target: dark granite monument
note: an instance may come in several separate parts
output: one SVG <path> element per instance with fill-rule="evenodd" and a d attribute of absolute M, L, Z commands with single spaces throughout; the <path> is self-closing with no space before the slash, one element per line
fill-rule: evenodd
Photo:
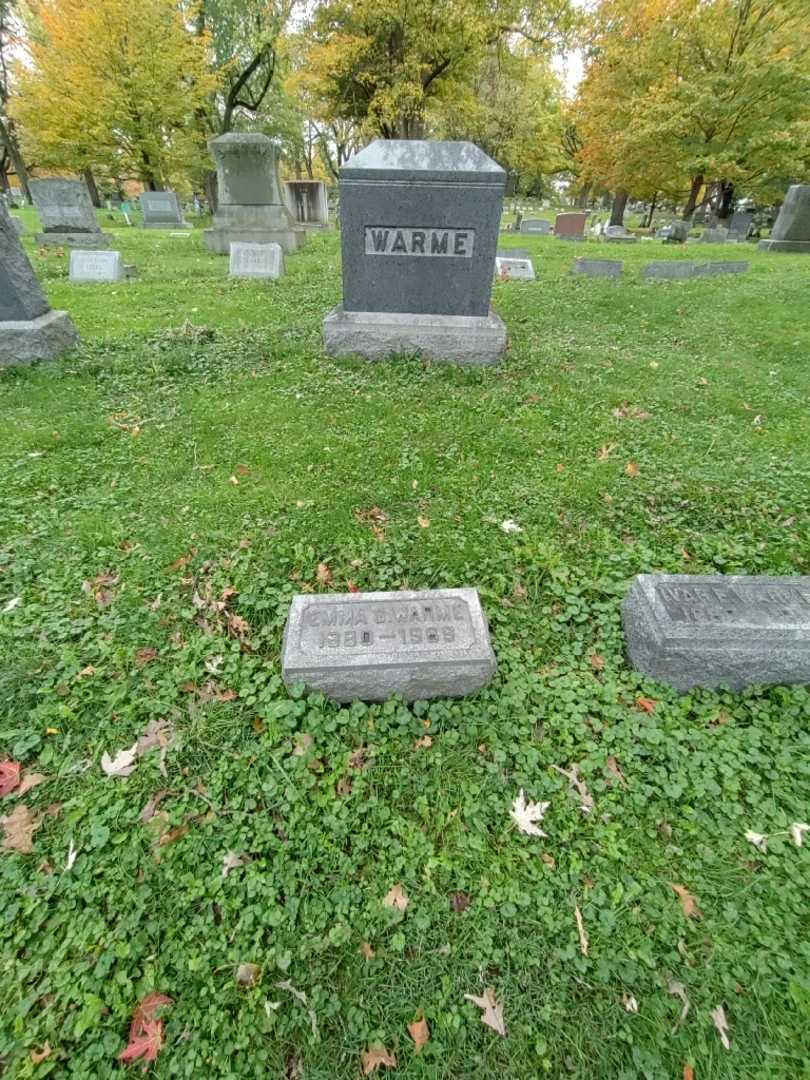
<path fill-rule="evenodd" d="M 88 248 L 105 248 L 110 246 L 112 237 L 100 230 L 89 194 L 83 181 L 54 178 L 30 181 L 30 187 L 33 200 L 40 217 L 43 231 L 36 235 L 36 242 L 43 246 L 60 246 Z"/>
<path fill-rule="evenodd" d="M 760 250 L 789 252 L 810 254 L 810 184 L 801 185 L 797 184 L 790 187 L 780 210 L 769 238 L 760 241 L 758 246 Z"/>
<path fill-rule="evenodd" d="M 285 252 L 292 252 L 304 242 L 304 230 L 296 226 L 283 198 L 278 173 L 280 149 L 276 143 L 263 134 L 231 132 L 210 140 L 209 147 L 217 167 L 218 191 L 218 207 L 214 215 L 213 227 L 204 231 L 204 239 L 209 249 L 220 254 L 229 254 L 231 241 L 255 243 L 278 243 Z"/>
<path fill-rule="evenodd" d="M 461 589 L 318 595 L 298 595 L 293 598 L 285 630 L 282 657 L 282 676 L 289 687 L 299 682 L 338 701 L 383 701 L 397 693 L 410 700 L 465 696 L 489 683 L 497 667 L 477 589 Z"/>
<path fill-rule="evenodd" d="M 338 356 L 356 354 L 375 360 L 402 353 L 418 353 L 430 359 L 479 365 L 497 363 L 505 350 L 506 334 L 503 322 L 489 307 L 506 172 L 471 142 L 397 141 L 377 140 L 352 158 L 341 170 L 340 192 L 343 269 L 343 304 L 332 311 L 324 321 L 324 345 L 328 354 Z"/>
<path fill-rule="evenodd" d="M 637 576 L 624 602 L 623 617 L 628 654 L 634 667 L 652 678 L 685 692 L 695 687 L 740 689 L 759 684 L 810 684 L 810 577 L 791 577 L 645 574 Z"/>
<path fill-rule="evenodd" d="M 144 191 L 139 198 L 139 202 L 143 217 L 143 228 L 148 229 L 169 229 L 192 228 L 191 224 L 185 222 L 181 207 L 174 191 Z"/>
<path fill-rule="evenodd" d="M 19 240 L 4 203 L 0 199 L 0 366 L 10 365 L 57 357 L 68 351 L 79 339 L 68 313 L 51 309 Z"/>

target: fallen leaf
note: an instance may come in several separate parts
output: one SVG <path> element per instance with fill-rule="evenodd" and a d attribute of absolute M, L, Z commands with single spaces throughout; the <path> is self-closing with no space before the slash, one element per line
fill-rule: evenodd
<path fill-rule="evenodd" d="M 745 833 L 745 839 L 755 846 L 759 850 L 763 852 L 767 852 L 767 842 L 768 838 L 766 834 L 760 834 L 750 830 Z"/>
<path fill-rule="evenodd" d="M 632 995 L 624 995 L 622 1000 L 624 1007 L 627 1012 L 637 1014 L 639 1011 L 639 1006 L 636 998 Z"/>
<path fill-rule="evenodd" d="M 172 999 L 162 993 L 152 993 L 142 1000 L 134 1012 L 130 1028 L 128 1045 L 118 1056 L 118 1061 L 131 1062 L 143 1057 L 145 1069 L 146 1063 L 155 1061 L 163 1043 L 163 1021 L 157 1018 L 157 1012 L 162 1006 L 172 1004 Z"/>
<path fill-rule="evenodd" d="M 639 475 L 639 467 L 635 461 L 629 461 L 626 466 L 625 469 L 626 474 L 630 477 L 635 477 Z"/>
<path fill-rule="evenodd" d="M 313 745 L 314 741 L 312 736 L 303 732 L 299 732 L 294 736 L 295 744 L 292 751 L 293 755 L 298 757 L 305 756 L 307 752 Z"/>
<path fill-rule="evenodd" d="M 731 1049 L 730 1041 L 728 1035 L 728 1021 L 722 1004 L 718 1004 L 710 1013 L 714 1025 L 719 1035 L 722 1045 L 727 1051 Z"/>
<path fill-rule="evenodd" d="M 589 942 L 587 934 L 585 930 L 584 923 L 579 907 L 575 904 L 575 916 L 580 943 L 580 950 L 584 957 L 588 955 Z"/>
<path fill-rule="evenodd" d="M 101 759 L 101 768 L 108 777 L 127 777 L 135 770 L 137 763 L 137 752 L 138 746 L 137 742 L 128 750 L 121 750 L 113 760 L 105 750 Z"/>
<path fill-rule="evenodd" d="M 583 813 L 587 814 L 593 809 L 594 801 L 583 778 L 579 775 L 579 769 L 578 765 L 574 763 L 569 770 L 565 770 L 555 765 L 551 766 L 557 771 L 568 779 L 571 788 L 578 797 L 580 801 L 580 807 Z"/>
<path fill-rule="evenodd" d="M 429 748 L 432 746 L 433 740 L 430 735 L 425 735 L 418 739 L 414 741 L 414 749 L 423 748 Z"/>
<path fill-rule="evenodd" d="M 152 795 L 143 808 L 139 816 L 139 820 L 143 823 L 149 822 L 154 816 L 159 804 L 166 796 L 169 793 L 167 789 L 160 789 Z"/>
<path fill-rule="evenodd" d="M 3 850 L 14 850 L 24 854 L 31 853 L 33 849 L 32 842 L 33 832 L 39 827 L 40 821 L 32 815 L 28 808 L 23 804 L 18 804 L 10 815 L 0 817 L 0 823 L 4 828 Z"/>
<path fill-rule="evenodd" d="M 687 995 L 685 985 L 677 980 L 670 979 L 667 986 L 668 991 L 671 995 L 679 997 L 682 1003 L 682 1008 L 679 1019 L 678 1024 L 682 1024 L 686 1018 L 691 1008 L 691 1003 Z"/>
<path fill-rule="evenodd" d="M 543 853 L 541 857 L 543 862 L 547 865 L 553 870 L 556 866 L 556 862 L 555 857 L 548 853 Z"/>
<path fill-rule="evenodd" d="M 150 720 L 142 735 L 137 739 L 136 750 L 139 757 L 156 748 L 164 749 L 168 747 L 171 734 L 171 728 L 168 721 L 164 719 Z"/>
<path fill-rule="evenodd" d="M 423 529 L 427 529 L 430 525 L 430 519 L 426 516 L 421 515 L 417 516 L 418 525 Z"/>
<path fill-rule="evenodd" d="M 361 1052 L 361 1059 L 364 1077 L 374 1072 L 379 1068 L 383 1066 L 387 1068 L 396 1068 L 397 1064 L 396 1057 L 392 1054 L 384 1047 L 380 1045 L 376 1045 L 366 1050 Z"/>
<path fill-rule="evenodd" d="M 250 628 L 248 622 L 243 617 L 236 614 L 230 614 L 228 618 L 228 630 L 235 636 L 242 638 L 246 637 L 250 633 Z"/>
<path fill-rule="evenodd" d="M 349 592 L 353 593 L 357 593 L 361 591 L 360 588 L 353 580 L 349 579 L 347 582 L 347 588 Z"/>
<path fill-rule="evenodd" d="M 484 1011 L 480 1018 L 481 1022 L 505 1038 L 506 1032 L 503 1014 L 503 1006 L 497 1002 L 495 989 L 491 987 L 484 990 L 483 996 L 479 997 L 469 994 L 464 995 L 465 999 L 471 1001 Z"/>
<path fill-rule="evenodd" d="M 599 461 L 603 461 L 607 460 L 614 449 L 616 444 L 610 443 L 602 446 L 597 455 Z"/>
<path fill-rule="evenodd" d="M 316 579 L 319 584 L 326 587 L 333 585 L 333 576 L 329 566 L 325 563 L 322 562 L 318 564 L 316 575 Z"/>
<path fill-rule="evenodd" d="M 419 1054 L 430 1038 L 430 1032 L 427 1022 L 424 1017 L 421 1017 L 408 1025 L 408 1031 L 415 1044 L 415 1052 Z"/>
<path fill-rule="evenodd" d="M 469 894 L 463 891 L 456 891 L 451 894 L 450 899 L 450 904 L 453 911 L 457 913 L 461 913 L 469 907 L 471 902 Z"/>
<path fill-rule="evenodd" d="M 612 774 L 619 782 L 623 788 L 627 788 L 628 786 L 626 779 L 620 766 L 617 760 L 614 756 L 608 756 L 606 763 L 607 767 Z"/>
<path fill-rule="evenodd" d="M 313 1037 L 318 1040 L 318 1030 L 317 1017 L 314 1011 L 308 1004 L 306 995 L 302 990 L 298 989 L 288 980 L 284 980 L 275 984 L 277 988 L 287 991 L 297 999 L 307 1010 Z"/>
<path fill-rule="evenodd" d="M 48 1057 L 49 1057 L 52 1052 L 51 1048 L 47 1040 L 40 1051 L 31 1051 L 30 1056 L 32 1063 L 36 1065 L 40 1063 Z"/>
<path fill-rule="evenodd" d="M 693 1067 L 689 1064 L 684 1064 L 683 1069 L 683 1080 L 695 1080 L 695 1076 Z"/>
<path fill-rule="evenodd" d="M 544 815 L 550 804 L 549 802 L 539 803 L 526 802 L 522 788 L 514 801 L 510 815 L 517 825 L 519 830 L 526 834 L 541 837 L 548 836 L 545 832 L 534 823 L 543 820 Z"/>
<path fill-rule="evenodd" d="M 592 667 L 594 671 L 603 671 L 605 662 L 602 656 L 597 654 L 593 654 L 590 658 L 590 662 Z"/>
<path fill-rule="evenodd" d="M 409 904 L 409 898 L 400 884 L 395 884 L 389 891 L 383 899 L 382 903 L 385 907 L 401 911 L 405 911 Z"/>
<path fill-rule="evenodd" d="M 522 527 L 517 524 L 513 519 L 507 519 L 500 523 L 500 528 L 507 534 L 521 533 L 524 531 Z"/>
<path fill-rule="evenodd" d="M 227 851 L 223 857 L 221 873 L 222 878 L 227 878 L 231 870 L 244 866 L 248 860 L 245 855 L 241 855 L 231 851 Z"/>
<path fill-rule="evenodd" d="M 97 670 L 94 665 L 90 664 L 81 670 L 76 674 L 76 679 L 80 679 L 82 678 L 91 676 L 95 674 Z"/>
<path fill-rule="evenodd" d="M 5 796 L 15 789 L 20 784 L 21 768 L 20 763 L 9 760 L 0 761 L 0 796 Z"/>
<path fill-rule="evenodd" d="M 635 709 L 648 713 L 654 712 L 658 703 L 657 699 L 652 699 L 645 697 L 638 697 L 635 701 Z"/>
<path fill-rule="evenodd" d="M 166 572 L 169 573 L 175 572 L 185 568 L 191 560 L 195 551 L 191 550 L 186 554 L 177 558 L 173 563 L 166 567 Z"/>
<path fill-rule="evenodd" d="M 144 647 L 137 650 L 135 654 L 135 661 L 137 666 L 142 668 L 147 664 L 155 660 L 158 654 L 156 648 L 152 647 Z"/>
<path fill-rule="evenodd" d="M 679 897 L 679 901 L 683 912 L 686 917 L 700 917 L 701 913 L 699 909 L 695 898 L 684 885 L 669 882 L 671 887 Z"/>
<path fill-rule="evenodd" d="M 66 872 L 71 870 L 74 864 L 78 854 L 78 850 L 73 845 L 72 837 L 69 842 L 69 846 L 65 868 Z"/>
<path fill-rule="evenodd" d="M 369 747 L 361 746 L 351 753 L 348 763 L 348 767 L 355 769 L 364 769 L 368 764 L 366 758 L 369 754 Z"/>
<path fill-rule="evenodd" d="M 376 954 L 375 950 L 371 946 L 368 942 L 363 942 L 360 951 L 364 957 L 368 960 L 375 958 Z"/>
<path fill-rule="evenodd" d="M 237 966 L 234 977 L 238 986 L 245 988 L 253 987 L 258 981 L 261 973 L 261 969 L 258 965 L 251 963 L 242 963 Z"/>
<path fill-rule="evenodd" d="M 797 847 L 801 847 L 803 843 L 804 834 L 810 830 L 810 825 L 798 822 L 791 825 L 790 832 L 794 843 Z"/>
<path fill-rule="evenodd" d="M 8 601 L 5 605 L 2 610 L 3 614 L 8 613 L 12 611 L 21 603 L 22 599 L 21 597 L 14 597 Z"/>

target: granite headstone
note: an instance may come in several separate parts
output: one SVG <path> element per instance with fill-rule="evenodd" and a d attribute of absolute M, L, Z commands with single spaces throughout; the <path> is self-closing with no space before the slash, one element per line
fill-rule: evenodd
<path fill-rule="evenodd" d="M 572 240 L 580 240 L 584 239 L 585 228 L 588 216 L 588 212 L 567 212 L 556 215 L 554 227 L 554 235 L 560 238 Z"/>
<path fill-rule="evenodd" d="M 333 594 L 294 596 L 286 625 L 282 654 L 282 676 L 289 687 L 298 683 L 339 701 L 383 701 L 397 693 L 410 700 L 465 696 L 485 686 L 495 674 L 496 662 L 490 642 L 487 621 L 475 588 L 417 591 Z"/>
<path fill-rule="evenodd" d="M 802 253 L 810 254 L 810 184 L 799 184 L 790 186 L 769 238 L 760 241 L 758 247 L 763 250 Z"/>
<path fill-rule="evenodd" d="M 519 231 L 522 233 L 545 235 L 550 235 L 551 231 L 551 224 L 547 219 L 527 218 L 521 220 Z"/>
<path fill-rule="evenodd" d="M 680 244 L 685 243 L 688 239 L 691 226 L 689 221 L 673 221 L 661 229 L 658 235 L 662 238 L 664 243 L 673 244 Z"/>
<path fill-rule="evenodd" d="M 283 250 L 279 244 L 264 244 L 240 242 L 231 242 L 230 253 L 229 273 L 231 277 L 277 279 L 284 274 Z"/>
<path fill-rule="evenodd" d="M 629 232 L 624 225 L 608 225 L 605 229 L 604 234 L 605 240 L 610 243 L 633 243 L 637 242 L 637 237 Z"/>
<path fill-rule="evenodd" d="M 100 230 L 93 205 L 84 182 L 59 178 L 31 180 L 30 187 L 33 200 L 40 217 L 43 231 L 36 235 L 36 242 L 43 246 L 60 246 L 90 248 L 108 247 L 113 238 Z"/>
<path fill-rule="evenodd" d="M 79 339 L 68 313 L 51 309 L 24 251 L 5 204 L 0 199 L 0 365 L 9 365 L 56 357 L 68 351 Z"/>
<path fill-rule="evenodd" d="M 165 191 L 143 191 L 138 199 L 143 218 L 143 228 L 148 229 L 167 229 L 192 228 L 191 224 L 185 222 L 181 208 L 175 192 L 169 190 Z"/>
<path fill-rule="evenodd" d="M 120 251 L 88 250 L 74 249 L 70 252 L 69 271 L 69 279 L 77 283 L 119 282 L 124 278 L 124 268 Z"/>
<path fill-rule="evenodd" d="M 429 359 L 480 365 L 497 363 L 506 347 L 505 324 L 489 308 L 505 178 L 505 171 L 472 143 L 450 142 L 376 140 L 343 166 L 340 177 L 343 301 L 324 321 L 324 342 L 327 353 L 338 356 L 355 353 L 373 360 L 400 353 L 417 353 Z"/>
<path fill-rule="evenodd" d="M 624 602 L 623 619 L 628 654 L 634 667 L 650 677 L 684 692 L 696 687 L 740 689 L 759 684 L 810 684 L 810 577 L 792 577 L 646 574 L 637 576 Z"/>

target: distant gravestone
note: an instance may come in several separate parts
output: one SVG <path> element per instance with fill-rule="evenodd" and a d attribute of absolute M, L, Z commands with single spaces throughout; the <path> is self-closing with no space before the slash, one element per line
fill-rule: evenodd
<path fill-rule="evenodd" d="M 25 225 L 21 218 L 13 217 L 12 216 L 11 221 L 13 226 L 18 236 L 23 236 L 26 232 Z"/>
<path fill-rule="evenodd" d="M 728 230 L 723 227 L 715 227 L 711 228 L 705 228 L 698 241 L 700 243 L 727 243 L 729 237 Z"/>
<path fill-rule="evenodd" d="M 79 181 L 56 178 L 30 181 L 30 186 L 33 200 L 41 220 L 43 231 L 36 236 L 37 243 L 46 246 L 62 246 L 88 248 L 99 248 L 108 246 L 112 238 L 100 230 L 92 203 L 85 184 Z"/>
<path fill-rule="evenodd" d="M 577 258 L 572 269 L 572 273 L 589 277 L 608 277 L 613 278 L 618 277 L 622 274 L 623 265 L 622 261 Z"/>
<path fill-rule="evenodd" d="M 343 304 L 331 312 L 323 323 L 326 353 L 336 356 L 355 354 L 374 360 L 397 354 L 416 353 L 430 359 L 478 365 L 497 363 L 505 350 L 506 332 L 502 320 L 489 309 L 506 172 L 472 143 L 376 140 L 341 168 L 340 180 Z"/>
<path fill-rule="evenodd" d="M 790 577 L 646 574 L 637 576 L 624 602 L 623 621 L 628 652 L 632 665 L 642 673 L 684 692 L 695 687 L 741 689 L 758 684 L 810 684 L 810 577 Z"/>
<path fill-rule="evenodd" d="M 106 251 L 73 249 L 70 254 L 69 271 L 69 279 L 75 283 L 100 282 L 118 282 L 124 278 L 124 268 L 120 251 Z"/>
<path fill-rule="evenodd" d="M 585 227 L 588 216 L 588 212 L 568 212 L 556 215 L 554 227 L 554 235 L 560 238 L 572 240 L 584 240 Z"/>
<path fill-rule="evenodd" d="M 790 187 L 776 220 L 769 239 L 761 240 L 758 246 L 761 250 L 772 251 L 780 251 L 810 254 L 810 184 L 797 184 Z"/>
<path fill-rule="evenodd" d="M 754 221 L 755 213 L 753 210 L 738 210 L 733 213 L 728 227 L 729 233 L 735 235 L 741 240 L 747 239 Z"/>
<path fill-rule="evenodd" d="M 497 669 L 487 624 L 477 590 L 466 588 L 402 592 L 377 592 L 334 595 L 298 595 L 293 598 L 285 630 L 282 657 L 282 675 L 288 687 L 299 683 L 338 701 L 384 701 L 396 693 L 408 700 L 466 696 L 488 684 Z"/>
<path fill-rule="evenodd" d="M 690 223 L 685 221 L 674 221 L 663 228 L 659 233 L 662 238 L 664 243 L 675 244 L 679 244 L 686 243 L 689 236 L 690 228 Z"/>
<path fill-rule="evenodd" d="M 211 228 L 204 231 L 205 242 L 209 249 L 219 254 L 229 254 L 231 242 L 279 243 L 285 252 L 294 251 L 304 243 L 305 231 L 296 225 L 284 201 L 278 173 L 280 150 L 278 145 L 263 134 L 230 132 L 209 141 L 209 148 L 217 166 L 218 192 L 218 205 Z"/>
<path fill-rule="evenodd" d="M 629 232 L 624 225 L 608 225 L 604 232 L 605 240 L 610 243 L 633 243 L 637 242 L 637 237 Z"/>
<path fill-rule="evenodd" d="M 512 255 L 506 256 L 497 255 L 495 262 L 495 276 L 501 280 L 522 280 L 535 281 L 535 274 L 532 262 L 529 257 L 520 257 Z"/>
<path fill-rule="evenodd" d="M 551 223 L 545 219 L 528 218 L 521 220 L 519 232 L 525 233 L 544 235 L 550 235 L 551 231 Z"/>
<path fill-rule="evenodd" d="M 78 336 L 67 312 L 51 309 L 24 251 L 5 204 L 0 199 L 0 365 L 4 366 L 58 357 L 77 344 Z"/>
<path fill-rule="evenodd" d="M 283 252 L 279 244 L 266 244 L 237 242 L 231 242 L 229 272 L 232 277 L 277 279 L 284 274 Z"/>
<path fill-rule="evenodd" d="M 721 261 L 715 262 L 694 264 L 694 267 L 692 276 L 699 277 L 706 277 L 737 273 L 742 273 L 747 272 L 750 268 L 750 262 L 743 260 L 738 261 Z"/>
<path fill-rule="evenodd" d="M 671 260 L 673 261 L 654 261 L 641 268 L 641 275 L 645 280 L 660 279 L 669 280 L 690 278 L 694 276 L 694 270 L 695 264 L 692 262 Z"/>
<path fill-rule="evenodd" d="M 284 181 L 284 188 L 287 205 L 290 212 L 299 225 L 311 227 L 327 227 L 329 218 L 328 198 L 326 184 L 321 181 L 313 180 Z"/>
<path fill-rule="evenodd" d="M 193 227 L 184 220 L 182 210 L 176 195 L 173 191 L 143 191 L 138 199 L 143 218 L 143 228 L 148 229 L 165 229 L 169 230 L 183 228 L 189 229 Z"/>

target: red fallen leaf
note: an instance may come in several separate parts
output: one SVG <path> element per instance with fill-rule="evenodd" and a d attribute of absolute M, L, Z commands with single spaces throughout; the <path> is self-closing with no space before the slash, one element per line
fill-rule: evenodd
<path fill-rule="evenodd" d="M 21 769 L 21 765 L 17 762 L 9 760 L 0 761 L 0 796 L 5 796 L 15 789 L 20 784 Z"/>
<path fill-rule="evenodd" d="M 636 709 L 649 713 L 654 712 L 658 703 L 657 700 L 644 697 L 638 697 L 635 702 Z"/>
<path fill-rule="evenodd" d="M 359 587 L 353 580 L 349 579 L 347 582 L 347 587 L 349 592 L 356 593 L 361 591 Z"/>
<path fill-rule="evenodd" d="M 598 654 L 592 654 L 590 658 L 591 665 L 594 671 L 602 671 L 604 668 L 604 660 L 602 656 Z"/>
<path fill-rule="evenodd" d="M 32 1050 L 30 1054 L 32 1063 L 36 1065 L 40 1063 L 48 1057 L 49 1057 L 52 1052 L 51 1048 L 48 1042 L 45 1043 L 41 1051 Z"/>
<path fill-rule="evenodd" d="M 131 1062 L 143 1058 L 145 1071 L 147 1063 L 154 1061 L 163 1045 L 163 1021 L 157 1017 L 157 1012 L 162 1006 L 172 1004 L 172 999 L 161 993 L 148 994 L 136 1008 L 131 1021 L 128 1046 L 117 1056 L 120 1061 Z"/>

